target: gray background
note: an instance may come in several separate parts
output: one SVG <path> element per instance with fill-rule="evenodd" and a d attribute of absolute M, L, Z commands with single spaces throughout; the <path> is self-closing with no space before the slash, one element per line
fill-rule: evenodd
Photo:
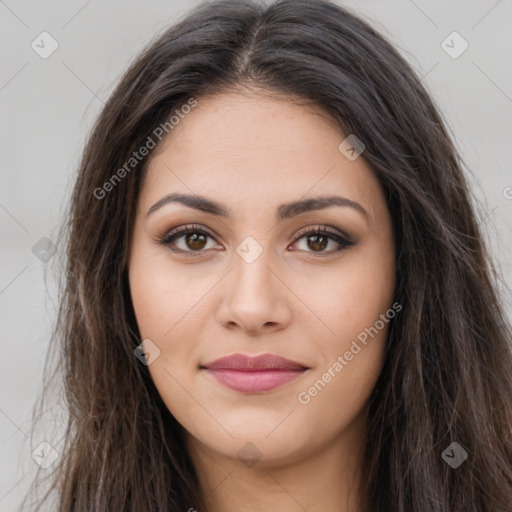
<path fill-rule="evenodd" d="M 0 0 L 2 64 L 0 79 L 1 136 L 0 227 L 2 244 L 0 272 L 0 299 L 2 334 L 2 354 L 0 364 L 0 512 L 16 510 L 37 467 L 30 454 L 40 442 L 47 439 L 59 452 L 58 419 L 48 419 L 48 432 L 31 435 L 31 408 L 39 397 L 44 361 L 55 313 L 56 289 L 54 276 L 44 280 L 45 263 L 33 254 L 32 248 L 44 237 L 54 240 L 86 134 L 117 79 L 130 61 L 144 45 L 197 2 L 173 1 L 140 1 L 58 0 L 39 2 L 32 0 Z M 419 73 L 445 118 L 457 145 L 471 170 L 470 180 L 474 193 L 481 203 L 479 217 L 486 230 L 494 259 L 504 278 L 503 287 L 512 283 L 510 255 L 512 246 L 512 192 L 511 153 L 512 76 L 510 63 L 512 0 L 459 0 L 455 1 L 397 0 L 388 1 L 364 0 L 342 2 L 368 19 L 397 45 L 399 50 Z M 49 58 L 43 60 L 30 46 L 42 31 L 48 31 L 60 46 Z M 452 31 L 459 32 L 470 47 L 456 59 L 449 56 L 440 45 Z M 511 317 L 510 295 L 507 291 L 507 312 Z"/>

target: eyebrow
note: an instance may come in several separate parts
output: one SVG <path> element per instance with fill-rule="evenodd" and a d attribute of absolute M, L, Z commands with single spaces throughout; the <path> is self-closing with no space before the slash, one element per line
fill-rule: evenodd
<path fill-rule="evenodd" d="M 348 198 L 335 195 L 313 197 L 309 199 L 294 201 L 282 204 L 277 208 L 276 219 L 280 221 L 287 219 L 305 212 L 323 209 L 334 206 L 353 208 L 369 220 L 369 214 L 360 204 Z M 172 193 L 163 197 L 150 207 L 146 215 L 146 217 L 165 205 L 172 203 L 179 203 L 185 206 L 228 219 L 232 216 L 226 206 L 203 196 L 178 193 Z"/>

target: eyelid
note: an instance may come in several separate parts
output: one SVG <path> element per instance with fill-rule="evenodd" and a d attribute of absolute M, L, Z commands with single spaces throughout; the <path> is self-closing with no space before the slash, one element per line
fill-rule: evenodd
<path fill-rule="evenodd" d="M 335 227 L 324 224 L 319 224 L 314 226 L 310 226 L 303 228 L 294 234 L 293 236 L 295 240 L 309 233 L 318 231 L 323 232 L 334 235 L 344 239 L 347 243 L 351 242 L 351 237 L 346 233 Z"/>

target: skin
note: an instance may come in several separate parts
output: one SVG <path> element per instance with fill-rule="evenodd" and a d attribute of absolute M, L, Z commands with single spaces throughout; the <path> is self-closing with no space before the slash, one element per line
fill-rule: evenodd
<path fill-rule="evenodd" d="M 395 259 L 391 220 L 380 185 L 363 155 L 351 162 L 337 148 L 346 136 L 324 113 L 259 93 L 232 92 L 197 100 L 199 105 L 186 115 L 152 155 L 140 193 L 129 256 L 129 279 L 132 300 L 142 340 L 150 339 L 161 352 L 148 367 L 157 390 L 170 411 L 187 432 L 187 444 L 210 512 L 278 511 L 359 511 L 358 502 L 367 403 L 382 367 L 388 327 L 387 323 L 307 404 L 299 403 L 298 394 L 308 390 L 350 348 L 352 341 L 391 307 L 395 283 Z M 245 393 L 229 389 L 200 369 L 200 365 L 234 353 L 253 355 L 272 353 L 300 363 L 310 368 L 297 379 L 269 392 Z M 368 218 L 354 208 L 336 206 L 305 212 L 277 223 L 275 216 L 279 204 L 331 194 L 347 197 L 363 206 Z M 176 203 L 169 203 L 147 215 L 148 209 L 164 196 L 174 192 L 203 195 L 225 205 L 231 213 L 229 220 Z M 354 245 L 345 247 L 330 239 L 315 243 L 314 237 L 295 236 L 304 227 L 313 229 L 326 225 L 349 236 Z M 194 223 L 212 235 L 197 242 L 182 234 L 171 247 L 157 243 L 174 227 Z M 235 249 L 250 235 L 263 251 L 251 264 L 244 260 Z M 248 452 L 247 442 L 255 446 L 255 466 L 238 454 Z"/>

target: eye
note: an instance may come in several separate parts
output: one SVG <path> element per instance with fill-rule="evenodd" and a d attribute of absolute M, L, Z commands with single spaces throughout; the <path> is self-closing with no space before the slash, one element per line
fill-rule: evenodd
<path fill-rule="evenodd" d="M 183 252 L 194 253 L 203 252 L 207 245 L 208 238 L 214 238 L 210 234 L 199 226 L 195 225 L 185 225 L 174 229 L 167 233 L 159 242 L 161 245 L 168 246 L 174 252 Z M 181 244 L 176 243 L 181 240 Z"/>
<path fill-rule="evenodd" d="M 323 255 L 327 255 L 340 252 L 346 248 L 355 245 L 346 236 L 334 231 L 332 231 L 326 226 L 322 226 L 312 230 L 309 227 L 296 234 L 298 241 L 304 240 L 306 248 L 313 249 L 310 251 L 303 249 L 307 252 L 317 253 Z M 338 247 L 333 250 L 325 251 L 331 241 Z"/>
<path fill-rule="evenodd" d="M 208 238 L 215 240 L 213 236 L 199 226 L 195 225 L 186 225 L 173 229 L 157 242 L 160 244 L 170 248 L 171 251 L 178 253 L 197 253 L 205 252 L 204 249 L 220 247 L 213 242 L 212 247 L 207 247 L 208 243 Z M 355 245 L 345 235 L 331 230 L 326 226 L 322 226 L 315 229 L 307 228 L 296 234 L 296 243 L 304 239 L 306 247 L 305 252 L 311 252 L 326 255 L 339 252 L 348 247 Z M 331 242 L 338 246 L 338 247 L 329 251 L 325 251 Z"/>

